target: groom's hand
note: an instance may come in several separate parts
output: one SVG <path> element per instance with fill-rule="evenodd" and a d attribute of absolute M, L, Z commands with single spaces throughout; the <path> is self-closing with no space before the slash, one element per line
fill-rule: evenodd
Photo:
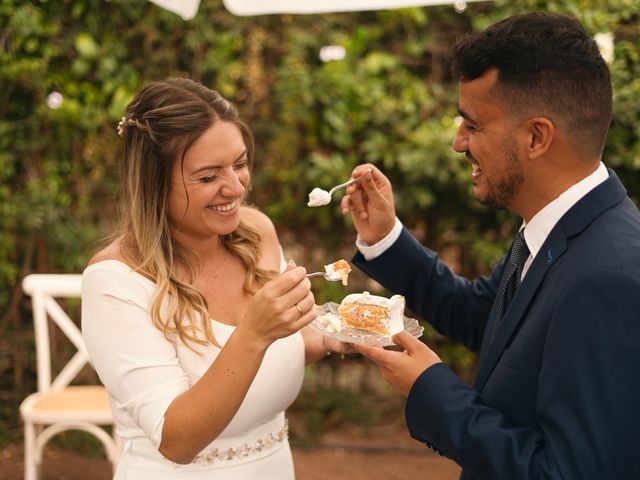
<path fill-rule="evenodd" d="M 396 217 L 391 183 L 386 176 L 372 164 L 364 164 L 356 167 L 352 173 L 352 178 L 359 180 L 348 187 L 346 193 L 341 200 L 341 207 L 343 215 L 352 214 L 354 225 L 362 240 L 368 244 L 373 245 L 385 237 L 393 228 Z"/>
<path fill-rule="evenodd" d="M 394 342 L 405 349 L 401 352 L 381 348 L 355 344 L 356 350 L 377 364 L 383 378 L 404 396 L 408 396 L 412 386 L 421 374 L 428 368 L 437 363 L 441 363 L 441 359 L 425 344 L 405 331 L 403 331 L 391 337 Z"/>

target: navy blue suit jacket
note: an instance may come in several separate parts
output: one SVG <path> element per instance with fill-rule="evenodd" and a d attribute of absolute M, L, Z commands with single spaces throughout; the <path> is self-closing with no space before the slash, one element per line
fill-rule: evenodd
<path fill-rule="evenodd" d="M 406 296 L 408 309 L 433 325 L 436 330 L 481 353 L 475 386 L 467 385 L 442 363 L 425 370 L 410 390 L 405 413 L 411 436 L 453 459 L 463 468 L 462 479 L 536 479 L 614 480 L 640 479 L 640 215 L 613 171 L 608 179 L 581 199 L 558 222 L 539 251 L 508 308 L 501 327 L 490 346 L 488 341 L 495 316 L 494 300 L 503 276 L 505 256 L 490 276 L 471 281 L 453 274 L 434 252 L 424 248 L 405 230 L 388 251 L 370 262 L 357 253 L 353 263 L 392 292 Z"/>

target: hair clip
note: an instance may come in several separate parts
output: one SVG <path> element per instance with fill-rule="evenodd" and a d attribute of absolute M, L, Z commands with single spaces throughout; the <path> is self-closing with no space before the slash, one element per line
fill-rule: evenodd
<path fill-rule="evenodd" d="M 123 137 L 124 135 L 126 124 L 126 116 L 123 116 L 117 126 L 117 132 L 120 137 Z"/>

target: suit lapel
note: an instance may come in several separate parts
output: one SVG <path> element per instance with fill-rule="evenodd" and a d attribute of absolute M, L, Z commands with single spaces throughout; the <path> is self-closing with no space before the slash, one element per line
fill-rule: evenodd
<path fill-rule="evenodd" d="M 488 345 L 491 329 L 495 323 L 496 309 L 495 303 L 491 311 L 484 337 L 481 353 L 481 361 L 474 386 L 478 391 L 482 391 L 483 387 L 505 348 L 509 340 L 525 317 L 528 306 L 532 302 L 539 287 L 547 272 L 564 253 L 568 247 L 568 239 L 582 231 L 590 223 L 604 211 L 626 198 L 626 191 L 613 171 L 609 170 L 609 178 L 586 195 L 563 216 L 553 229 L 539 251 L 507 309 L 501 326 L 490 345 Z"/>
<path fill-rule="evenodd" d="M 484 353 L 475 382 L 476 388 L 481 391 L 490 373 L 494 367 L 509 340 L 525 316 L 525 311 L 532 300 L 547 272 L 551 267 L 562 255 L 565 251 L 567 246 L 566 237 L 561 232 L 554 230 L 549 236 L 536 256 L 508 307 L 502 320 L 502 324 L 496 333 L 491 344 L 487 346 L 488 340 L 484 344 Z M 489 328 L 493 328 L 495 321 L 495 307 L 489 319 Z M 490 332 L 486 331 L 485 337 L 490 337 Z"/>

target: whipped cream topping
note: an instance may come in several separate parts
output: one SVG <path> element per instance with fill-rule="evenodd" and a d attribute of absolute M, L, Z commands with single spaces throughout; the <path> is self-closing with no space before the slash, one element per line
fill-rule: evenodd
<path fill-rule="evenodd" d="M 337 281 L 342 280 L 343 285 L 347 285 L 348 281 L 348 275 L 351 270 L 350 266 L 345 260 L 341 259 L 331 264 L 323 266 L 326 274 L 325 279 L 332 281 Z"/>
<path fill-rule="evenodd" d="M 317 323 L 320 327 L 328 332 L 333 333 L 340 332 L 344 326 L 341 318 L 335 315 L 331 311 L 323 315 L 319 315 L 316 320 Z"/>
<path fill-rule="evenodd" d="M 331 200 L 331 196 L 328 191 L 315 187 L 309 194 L 309 200 L 307 204 L 308 206 L 313 207 L 321 206 L 329 204 Z"/>

